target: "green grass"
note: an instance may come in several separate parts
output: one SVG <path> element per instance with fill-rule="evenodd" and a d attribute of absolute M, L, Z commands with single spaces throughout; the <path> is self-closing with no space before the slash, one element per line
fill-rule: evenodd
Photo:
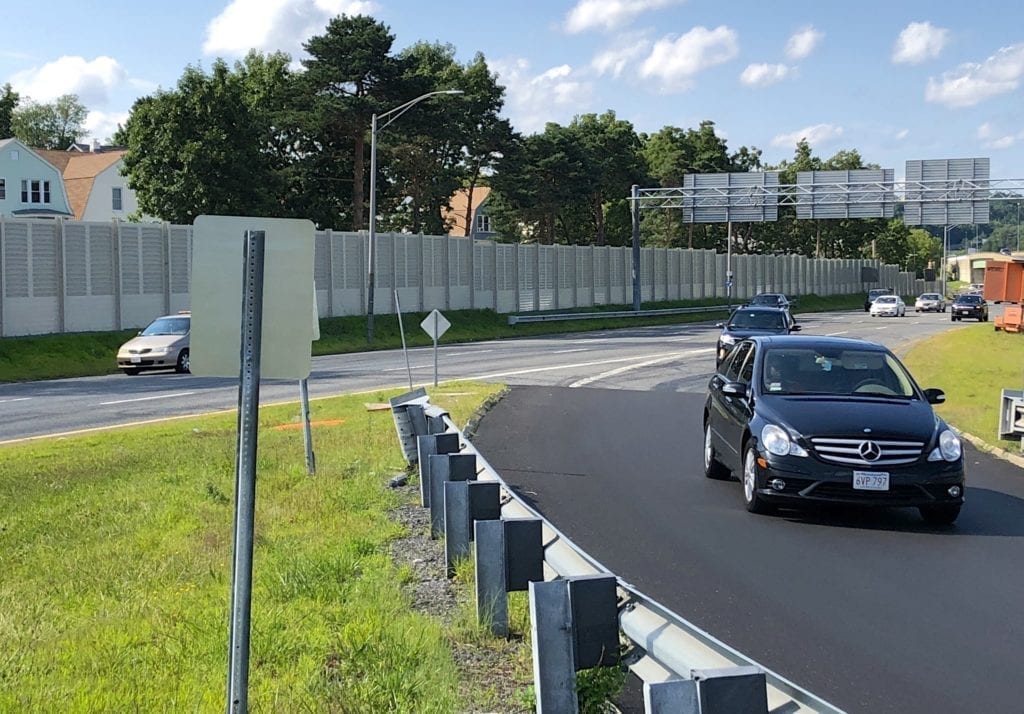
<path fill-rule="evenodd" d="M 0 338 L 0 382 L 15 382 L 117 373 L 115 355 L 118 346 L 134 335 L 136 330 L 116 332 L 100 332 Z M 507 324 L 507 315 L 488 310 L 445 311 L 452 326 L 440 341 L 445 344 L 619 328 L 721 320 L 727 312 L 704 313 L 640 318 L 601 318 L 543 323 Z M 398 319 L 396 315 L 375 316 L 374 341 L 372 345 L 367 342 L 366 316 L 324 318 L 320 321 L 321 339 L 313 344 L 313 355 L 323 355 L 400 348 L 402 343 Z M 862 305 L 863 295 L 855 294 L 842 296 L 801 296 L 795 313 L 856 308 Z M 433 343 L 419 326 L 428 313 L 406 313 L 402 318 L 409 346 L 426 346 Z M 644 309 L 723 304 L 720 299 L 643 304 Z M 577 309 L 572 312 L 604 312 L 629 308 L 619 305 Z"/>
<path fill-rule="evenodd" d="M 0 711 L 219 711 L 224 709 L 234 482 L 235 417 L 222 415 L 0 448 Z M 386 488 L 387 478 L 404 468 L 389 412 L 366 411 L 364 401 L 385 401 L 389 393 L 313 401 L 312 420 L 342 419 L 343 424 L 314 429 L 319 472 L 312 478 L 305 471 L 301 431 L 272 428 L 297 421 L 298 405 L 264 408 L 260 416 L 250 689 L 250 705 L 253 712 L 444 712 L 481 710 L 488 693 L 461 681 L 452 652 L 459 642 L 472 640 L 480 646 L 506 647 L 464 621 L 451 627 L 414 611 L 403 585 L 411 575 L 391 560 L 387 545 L 403 531 L 388 514 L 406 495 Z M 460 383 L 434 390 L 434 401 L 448 408 L 459 424 L 499 386 Z M 513 621 L 528 633 L 520 611 Z"/>
<path fill-rule="evenodd" d="M 1024 335 L 996 332 L 989 321 L 940 334 L 916 344 L 904 357 L 905 363 L 923 387 L 938 387 L 946 392 L 947 402 L 935 408 L 939 414 L 954 426 L 995 446 L 1017 451 L 1020 447 L 1017 442 L 997 439 L 1001 389 L 1024 389 Z"/>

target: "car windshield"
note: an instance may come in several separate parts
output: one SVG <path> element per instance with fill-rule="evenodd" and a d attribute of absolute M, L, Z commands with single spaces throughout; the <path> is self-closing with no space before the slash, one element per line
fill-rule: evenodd
<path fill-rule="evenodd" d="M 737 329 L 783 329 L 785 325 L 782 313 L 773 311 L 737 310 L 733 315 L 728 324 L 728 328 Z"/>
<path fill-rule="evenodd" d="M 890 294 L 890 291 L 887 289 L 873 289 L 869 292 L 869 296 L 874 297 L 878 297 L 878 296 Z"/>
<path fill-rule="evenodd" d="M 762 392 L 767 395 L 883 396 L 887 397 L 914 398 L 917 394 L 913 381 L 899 361 L 888 352 L 852 348 L 770 347 L 763 356 Z"/>
<path fill-rule="evenodd" d="M 981 297 L 977 295 L 962 295 L 957 298 L 957 302 L 964 304 L 979 304 L 981 301 Z"/>
<path fill-rule="evenodd" d="M 878 304 L 892 304 L 896 302 L 895 296 L 882 296 L 878 298 L 874 301 Z"/>
<path fill-rule="evenodd" d="M 929 300 L 936 301 L 940 299 L 939 294 L 922 294 L 919 299 L 922 300 Z"/>
<path fill-rule="evenodd" d="M 190 324 L 190 317 L 167 317 L 165 318 L 159 318 L 146 327 L 140 335 L 144 336 L 173 335 L 184 335 L 189 332 Z"/>
<path fill-rule="evenodd" d="M 751 305 L 779 305 L 782 301 L 780 296 L 776 294 L 762 294 L 754 297 L 751 301 Z"/>

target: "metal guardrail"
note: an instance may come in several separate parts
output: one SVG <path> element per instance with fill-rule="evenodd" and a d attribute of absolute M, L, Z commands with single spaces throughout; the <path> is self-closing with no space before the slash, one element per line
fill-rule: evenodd
<path fill-rule="evenodd" d="M 615 575 L 624 607 L 620 609 L 620 628 L 627 638 L 646 653 L 631 665 L 633 672 L 644 682 L 661 682 L 676 679 L 690 679 L 693 670 L 754 666 L 766 675 L 769 711 L 790 713 L 815 712 L 826 714 L 844 714 L 842 710 L 765 667 L 670 610 Z M 498 481 L 507 499 L 502 507 L 502 518 L 539 518 L 542 522 L 546 576 L 563 577 L 615 574 L 576 545 L 515 493 L 466 437 L 462 436 L 463 452 L 473 454 L 478 462 L 477 479 Z M 462 434 L 450 417 L 444 416 L 449 430 Z"/>
<path fill-rule="evenodd" d="M 635 311 L 633 310 L 568 313 L 557 313 L 530 315 L 508 315 L 508 324 L 513 325 L 521 323 L 595 319 L 601 318 L 638 317 L 647 317 L 665 315 L 700 313 L 727 312 L 734 308 L 744 304 L 742 300 L 730 305 L 702 306 L 696 307 L 674 308 Z"/>

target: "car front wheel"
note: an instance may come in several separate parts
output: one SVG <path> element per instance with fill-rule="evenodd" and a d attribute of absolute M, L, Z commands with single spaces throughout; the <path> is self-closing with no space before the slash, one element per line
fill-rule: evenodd
<path fill-rule="evenodd" d="M 743 495 L 746 508 L 749 512 L 759 514 L 769 514 L 775 509 L 762 498 L 757 492 L 757 453 L 753 446 L 749 446 L 746 451 L 743 469 Z"/>
<path fill-rule="evenodd" d="M 927 523 L 931 525 L 952 525 L 957 519 L 961 510 L 961 504 L 953 505 L 923 506 L 918 509 L 922 519 Z"/>
<path fill-rule="evenodd" d="M 710 423 L 705 424 L 704 445 L 704 473 L 707 478 L 717 480 L 724 480 L 728 478 L 729 474 L 727 469 L 718 460 L 713 447 L 711 437 L 711 428 Z"/>
<path fill-rule="evenodd" d="M 174 370 L 178 373 L 190 373 L 190 364 L 189 349 L 183 349 L 180 353 Z"/>

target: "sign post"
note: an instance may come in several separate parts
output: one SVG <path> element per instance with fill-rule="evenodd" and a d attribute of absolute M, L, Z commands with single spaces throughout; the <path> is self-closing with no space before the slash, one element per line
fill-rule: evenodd
<path fill-rule="evenodd" d="M 421 328 L 432 338 L 434 351 L 434 378 L 433 385 L 438 387 L 438 340 L 449 328 L 452 324 L 435 308 L 421 323 Z"/>

